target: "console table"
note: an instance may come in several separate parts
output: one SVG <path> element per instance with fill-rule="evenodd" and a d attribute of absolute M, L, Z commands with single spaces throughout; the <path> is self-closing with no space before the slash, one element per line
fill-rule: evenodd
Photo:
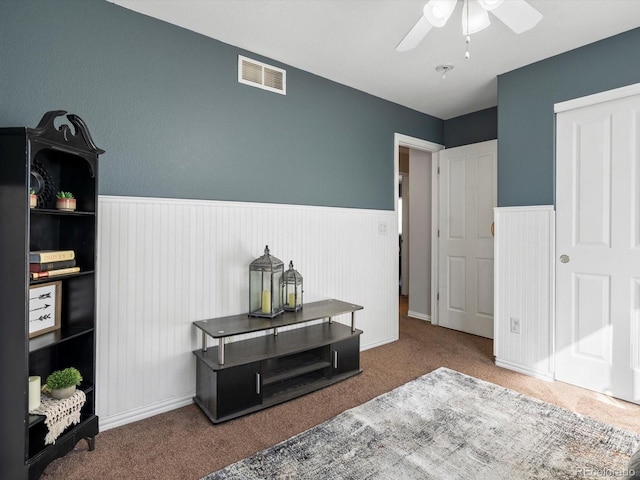
<path fill-rule="evenodd" d="M 306 304 L 298 312 L 286 312 L 275 318 L 252 317 L 246 314 L 197 321 L 193 324 L 202 331 L 202 349 L 193 352 L 196 357 L 196 395 L 193 400 L 214 423 L 219 423 L 281 403 L 348 378 L 361 372 L 359 359 L 361 330 L 355 329 L 355 312 L 364 307 L 333 299 Z M 270 331 L 268 335 L 224 344 L 226 338 L 261 331 Z M 351 326 L 333 321 L 334 316 L 351 314 Z M 324 322 L 279 332 L 280 327 L 304 324 L 316 320 Z M 217 340 L 217 345 L 212 347 L 207 346 L 207 336 Z"/>

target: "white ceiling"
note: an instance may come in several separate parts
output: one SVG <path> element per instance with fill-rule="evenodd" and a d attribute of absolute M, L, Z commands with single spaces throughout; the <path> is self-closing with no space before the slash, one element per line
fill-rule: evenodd
<path fill-rule="evenodd" d="M 426 0 L 107 0 L 122 6 L 242 48 L 441 119 L 447 119 L 497 105 L 497 75 L 546 58 L 640 26 L 640 0 L 528 0 L 544 17 L 533 30 L 517 35 L 492 15 L 490 27 L 471 36 L 470 59 L 464 59 L 465 43 L 461 28 L 461 2 L 445 27 L 432 30 L 416 49 L 403 53 L 396 52 L 395 47 L 420 16 Z M 455 68 L 443 79 L 435 69 L 438 64 L 454 64 Z"/>

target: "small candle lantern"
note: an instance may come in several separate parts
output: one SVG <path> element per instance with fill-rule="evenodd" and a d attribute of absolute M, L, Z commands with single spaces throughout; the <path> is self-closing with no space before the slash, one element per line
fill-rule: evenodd
<path fill-rule="evenodd" d="M 282 293 L 284 265 L 282 261 L 270 254 L 268 246 L 265 246 L 264 255 L 251 262 L 250 266 L 249 299 L 250 303 L 249 312 L 249 316 L 273 318 L 283 313 L 282 298 Z"/>
<path fill-rule="evenodd" d="M 302 309 L 303 303 L 303 278 L 293 267 L 292 261 L 290 261 L 289 268 L 288 270 L 284 272 L 283 279 L 283 297 L 282 301 L 284 310 L 289 311 L 297 311 Z"/>

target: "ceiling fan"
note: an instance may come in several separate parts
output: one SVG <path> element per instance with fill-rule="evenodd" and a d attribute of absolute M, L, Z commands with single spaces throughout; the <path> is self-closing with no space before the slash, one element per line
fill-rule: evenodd
<path fill-rule="evenodd" d="M 401 52 L 411 50 L 417 46 L 433 27 L 439 28 L 444 26 L 450 18 L 459 2 L 463 4 L 462 15 L 462 34 L 466 36 L 467 47 L 466 58 L 469 58 L 468 45 L 470 41 L 469 36 L 489 26 L 490 22 L 489 11 L 514 32 L 519 34 L 531 29 L 542 19 L 542 15 L 525 0 L 429 0 L 424 7 L 422 16 L 400 42 L 395 49 Z"/>

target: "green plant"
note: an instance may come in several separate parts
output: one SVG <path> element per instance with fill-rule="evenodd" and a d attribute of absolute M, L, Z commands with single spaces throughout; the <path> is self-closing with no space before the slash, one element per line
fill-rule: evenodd
<path fill-rule="evenodd" d="M 56 195 L 57 198 L 61 198 L 65 199 L 74 198 L 74 196 L 72 192 L 58 191 Z"/>
<path fill-rule="evenodd" d="M 32 188 L 30 188 L 30 192 L 29 190 L 30 195 L 35 195 L 36 193 L 34 189 Z"/>
<path fill-rule="evenodd" d="M 82 380 L 82 377 L 79 371 L 73 367 L 69 367 L 62 370 L 54 371 L 47 377 L 46 386 L 51 390 L 56 390 L 65 388 L 80 384 Z"/>

